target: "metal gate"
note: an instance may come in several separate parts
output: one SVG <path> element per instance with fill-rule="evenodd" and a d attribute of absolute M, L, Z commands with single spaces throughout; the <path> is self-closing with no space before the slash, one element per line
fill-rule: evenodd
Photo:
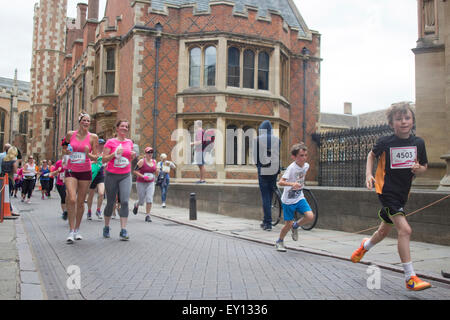
<path fill-rule="evenodd" d="M 374 126 L 359 128 L 354 128 L 337 131 L 323 133 L 315 135 L 315 139 L 319 144 L 319 174 L 318 179 L 319 185 L 324 186 L 359 187 L 365 187 L 365 173 L 367 156 L 373 145 L 379 137 L 392 134 L 392 129 L 387 125 Z"/>

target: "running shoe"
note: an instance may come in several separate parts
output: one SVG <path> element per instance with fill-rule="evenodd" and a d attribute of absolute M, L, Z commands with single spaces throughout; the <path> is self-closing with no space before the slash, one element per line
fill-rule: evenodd
<path fill-rule="evenodd" d="M 152 222 L 150 215 L 147 215 L 145 218 L 145 222 Z"/>
<path fill-rule="evenodd" d="M 135 216 L 138 212 L 138 208 L 137 204 L 134 204 L 133 211 L 132 211 Z"/>
<path fill-rule="evenodd" d="M 96 212 L 97 218 L 101 220 L 102 219 L 102 215 L 101 211 L 97 209 Z"/>
<path fill-rule="evenodd" d="M 69 244 L 73 244 L 75 240 L 74 236 L 75 236 L 74 232 L 72 231 L 70 231 L 69 235 L 66 240 L 66 243 Z"/>
<path fill-rule="evenodd" d="M 41 198 L 43 201 L 45 198 L 43 194 Z"/>
<path fill-rule="evenodd" d="M 356 250 L 355 250 L 351 256 L 351 261 L 354 263 L 358 263 L 362 259 L 364 255 L 368 250 L 364 249 L 364 243 L 370 238 L 364 238 L 361 243 L 360 247 Z"/>
<path fill-rule="evenodd" d="M 166 208 L 166 205 L 164 201 L 162 204 L 162 208 Z"/>
<path fill-rule="evenodd" d="M 62 213 L 62 218 L 63 220 L 67 220 L 67 216 L 68 214 L 66 211 Z"/>
<path fill-rule="evenodd" d="M 106 238 L 110 238 L 110 228 L 109 226 L 105 226 L 103 229 L 103 237 Z"/>
<path fill-rule="evenodd" d="M 75 240 L 82 240 L 83 238 L 79 232 L 79 230 L 75 230 L 74 235 Z"/>
<path fill-rule="evenodd" d="M 275 247 L 276 245 L 276 250 L 280 252 L 285 252 L 287 251 L 283 241 L 277 241 Z"/>
<path fill-rule="evenodd" d="M 92 215 L 91 210 L 88 210 L 87 217 L 88 220 L 92 220 Z"/>
<path fill-rule="evenodd" d="M 298 241 L 298 227 L 296 228 L 292 227 L 291 230 L 292 239 L 295 241 Z"/>
<path fill-rule="evenodd" d="M 420 280 L 417 276 L 413 276 L 407 281 L 406 282 L 406 288 L 413 291 L 418 291 L 426 289 L 431 287 L 431 284 L 427 282 Z"/>
<path fill-rule="evenodd" d="M 129 239 L 129 237 L 126 229 L 121 229 L 120 234 L 119 233 L 120 240 L 124 241 L 128 241 Z"/>
<path fill-rule="evenodd" d="M 30 204 L 31 200 L 29 197 L 26 201 L 27 204 Z"/>

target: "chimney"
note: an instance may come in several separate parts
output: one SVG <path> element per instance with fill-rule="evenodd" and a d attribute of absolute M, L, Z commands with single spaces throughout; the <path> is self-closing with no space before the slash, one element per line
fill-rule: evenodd
<path fill-rule="evenodd" d="M 99 16 L 99 0 L 89 0 L 88 3 L 88 19 L 97 21 Z"/>
<path fill-rule="evenodd" d="M 344 102 L 344 114 L 348 115 L 352 115 L 352 103 L 350 102 Z"/>
<path fill-rule="evenodd" d="M 83 3 L 78 3 L 77 6 L 77 29 L 81 29 L 83 28 L 86 21 L 86 14 L 88 6 L 89 5 L 87 5 Z"/>

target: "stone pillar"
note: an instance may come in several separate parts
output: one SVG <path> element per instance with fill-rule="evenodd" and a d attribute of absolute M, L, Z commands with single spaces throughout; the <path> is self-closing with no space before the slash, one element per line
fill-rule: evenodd
<path fill-rule="evenodd" d="M 450 152 L 440 157 L 446 161 L 447 166 L 447 170 L 446 174 L 442 179 L 438 188 L 436 189 L 439 191 L 450 191 Z"/>

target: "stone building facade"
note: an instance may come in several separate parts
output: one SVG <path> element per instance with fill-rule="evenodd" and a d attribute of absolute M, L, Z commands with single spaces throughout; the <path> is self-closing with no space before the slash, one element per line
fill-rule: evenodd
<path fill-rule="evenodd" d="M 21 154 L 26 153 L 29 133 L 29 129 L 31 121 L 30 92 L 30 83 L 28 82 L 17 80 L 17 69 L 14 76 L 14 79 L 0 77 L 0 149 L 3 150 L 4 144 L 9 143 L 15 146 L 19 149 Z"/>
<path fill-rule="evenodd" d="M 92 117 L 91 131 L 106 139 L 113 136 L 117 119 L 130 119 L 130 138 L 142 148 L 149 145 L 156 149 L 156 155 L 164 153 L 177 162 L 176 179 L 180 181 L 197 181 L 198 169 L 192 162 L 192 151 L 189 142 L 193 140 L 193 125 L 195 120 L 202 120 L 202 128 L 213 130 L 215 135 L 214 148 L 210 154 L 206 177 L 209 182 L 235 183 L 254 182 L 257 177 L 255 167 L 251 162 L 250 133 L 255 132 L 262 121 L 268 119 L 282 140 L 282 160 L 285 167 L 290 163 L 289 148 L 294 143 L 305 140 L 310 149 L 311 171 L 310 179 L 315 180 L 317 148 L 310 137 L 317 130 L 320 107 L 320 34 L 308 28 L 292 0 L 269 1 L 238 0 L 234 1 L 192 0 L 108 0 L 103 20 L 98 20 L 99 0 L 89 0 L 88 4 L 79 3 L 77 19 L 68 19 L 63 15 L 56 19 L 60 24 L 49 33 L 57 32 L 57 48 L 64 44 L 63 50 L 53 49 L 55 66 L 47 67 L 53 71 L 58 70 L 52 78 L 53 91 L 47 100 L 34 104 L 36 112 L 36 126 L 42 126 L 44 119 L 51 119 L 55 130 L 52 139 L 46 139 L 43 128 L 34 127 L 33 147 L 36 152 L 53 152 L 54 156 L 58 156 L 57 142 L 70 130 L 78 128 L 77 117 L 79 110 L 86 110 Z M 53 13 L 47 9 L 55 0 L 42 0 L 38 12 Z M 66 29 L 65 37 L 59 38 L 59 29 Z M 66 1 L 57 1 L 59 8 L 66 5 Z M 41 69 L 33 83 L 46 71 Z M 227 139 L 226 132 L 233 132 Z M 35 49 L 35 56 L 41 52 Z M 48 108 L 46 102 L 52 102 Z"/>
<path fill-rule="evenodd" d="M 422 137 L 426 141 L 429 164 L 429 168 L 425 174 L 417 178 L 414 183 L 419 186 L 434 188 L 438 186 L 445 175 L 446 167 L 444 156 L 450 158 L 450 87 L 449 81 L 450 73 L 449 67 L 450 63 L 450 2 L 443 0 L 418 0 L 418 35 L 417 46 L 413 50 L 415 56 L 416 90 L 416 105 L 417 135 Z M 450 191 L 450 176 L 447 182 Z"/>

